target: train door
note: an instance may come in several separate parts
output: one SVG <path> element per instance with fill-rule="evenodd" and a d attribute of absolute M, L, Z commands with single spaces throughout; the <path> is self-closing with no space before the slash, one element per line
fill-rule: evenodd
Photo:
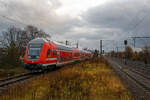
<path fill-rule="evenodd" d="M 57 51 L 57 64 L 59 64 L 60 58 L 60 51 Z"/>

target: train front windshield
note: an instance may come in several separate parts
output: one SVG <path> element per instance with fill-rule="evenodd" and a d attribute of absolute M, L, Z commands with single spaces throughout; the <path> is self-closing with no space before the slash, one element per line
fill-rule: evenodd
<path fill-rule="evenodd" d="M 44 45 L 40 44 L 29 44 L 28 49 L 28 58 L 39 58 L 41 53 L 42 47 Z"/>

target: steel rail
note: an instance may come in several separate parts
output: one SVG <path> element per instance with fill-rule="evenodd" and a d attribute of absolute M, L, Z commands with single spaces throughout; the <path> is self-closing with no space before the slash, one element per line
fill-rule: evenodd
<path fill-rule="evenodd" d="M 23 74 L 12 77 L 11 77 L 4 79 L 0 80 L 0 88 L 1 88 L 8 85 L 21 81 L 29 78 L 33 76 L 33 73 L 25 73 Z"/>

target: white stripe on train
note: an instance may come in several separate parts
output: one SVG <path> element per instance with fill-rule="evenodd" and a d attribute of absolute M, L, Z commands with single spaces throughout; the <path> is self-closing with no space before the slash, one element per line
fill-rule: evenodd
<path fill-rule="evenodd" d="M 53 65 L 60 66 L 66 64 L 71 63 L 75 61 L 77 60 L 74 60 L 74 61 L 69 61 L 60 63 L 60 62 L 58 63 L 54 63 L 42 64 L 44 66 L 48 66 Z"/>
<path fill-rule="evenodd" d="M 57 60 L 57 58 L 47 58 L 46 61 L 53 60 Z"/>

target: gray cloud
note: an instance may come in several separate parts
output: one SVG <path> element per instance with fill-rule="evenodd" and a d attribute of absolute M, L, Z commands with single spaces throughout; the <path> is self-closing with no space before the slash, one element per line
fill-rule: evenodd
<path fill-rule="evenodd" d="M 36 26 L 43 29 L 45 31 L 58 39 L 67 39 L 75 41 L 79 40 L 81 45 L 85 47 L 99 48 L 99 39 L 116 40 L 123 40 L 128 38 L 132 36 L 150 36 L 150 32 L 149 34 L 150 28 L 150 3 L 146 0 L 118 0 L 103 4 L 96 7 L 90 8 L 85 12 L 84 12 L 78 17 L 73 18 L 69 15 L 58 15 L 56 12 L 57 9 L 62 6 L 60 2 L 57 0 L 12 0 L 14 1 L 6 0 L 2 0 L 0 3 L 0 15 L 8 16 L 9 18 L 14 19 L 22 23 L 27 24 L 35 25 Z M 8 20 L 1 17 L 0 18 L 0 29 L 3 30 L 12 25 L 24 27 L 24 25 L 14 22 L 12 22 Z M 114 42 L 107 42 L 109 41 L 103 43 L 108 47 L 110 47 L 114 46 Z M 146 44 L 150 41 L 148 41 L 144 43 L 142 39 L 140 43 L 138 44 Z M 123 42 L 124 41 L 120 41 L 122 42 L 117 44 L 122 46 Z M 131 45 L 133 41 L 129 40 Z M 136 24 L 139 25 L 135 28 Z"/>
<path fill-rule="evenodd" d="M 82 18 L 86 21 L 86 27 L 88 27 L 87 29 L 95 28 L 99 30 L 100 31 L 94 31 L 100 35 L 95 35 L 95 38 L 93 39 L 106 39 L 119 40 L 123 40 L 131 37 L 132 36 L 150 36 L 149 30 L 150 22 L 150 15 L 149 17 L 150 11 L 150 5 L 147 0 L 143 1 L 137 0 L 128 1 L 130 0 L 121 0 L 117 2 L 115 2 L 113 1 L 104 5 L 95 7 L 90 9 L 85 13 L 82 14 Z M 143 41 L 141 40 L 137 40 L 139 45 L 136 46 L 142 47 L 145 44 L 148 43 L 146 44 L 150 43 L 150 41 L 147 41 L 147 42 L 143 44 Z M 111 43 L 107 45 L 111 47 L 112 47 L 114 43 L 110 42 Z M 134 43 L 133 42 L 130 38 L 129 43 L 130 45 Z M 123 45 L 123 41 L 121 41 L 119 45 Z M 87 38 L 92 38 L 92 36 Z M 104 30 L 107 29 L 109 30 Z M 86 35 L 85 37 L 87 37 Z"/>
<path fill-rule="evenodd" d="M 63 31 L 67 31 L 68 27 L 72 26 L 74 22 L 74 19 L 73 19 L 68 16 L 60 16 L 56 14 L 55 10 L 61 6 L 61 5 L 58 0 L 35 0 L 37 1 L 33 0 L 14 0 L 12 1 L 6 0 L 2 2 L 1 3 L 1 8 L 4 8 L 0 10 L 1 14 L 1 15 L 6 16 L 10 17 L 9 18 L 17 20 L 19 22 L 23 23 L 27 25 L 29 24 L 34 25 L 43 29 L 47 31 L 48 33 L 48 31 L 52 32 L 59 33 L 57 30 Z M 12 23 L 11 21 L 8 22 Z M 6 19 L 5 21 L 7 21 Z M 17 24 L 19 24 L 18 22 Z"/>

